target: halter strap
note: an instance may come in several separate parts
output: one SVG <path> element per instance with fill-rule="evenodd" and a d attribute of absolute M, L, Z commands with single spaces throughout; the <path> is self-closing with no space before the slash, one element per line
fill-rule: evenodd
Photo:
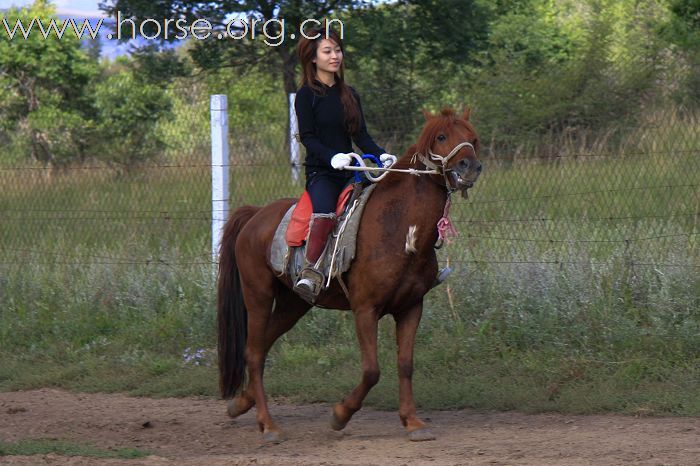
<path fill-rule="evenodd" d="M 447 169 L 447 164 L 451 158 L 459 152 L 462 148 L 467 146 L 472 148 L 475 154 L 476 152 L 474 147 L 468 140 L 458 144 L 445 156 L 432 152 L 429 148 L 428 153 L 431 159 L 440 162 L 441 166 L 434 163 L 422 154 L 417 154 L 422 163 L 428 168 L 441 174 L 442 174 L 445 182 L 445 187 L 448 193 L 448 195 L 453 193 L 458 188 L 451 188 L 446 173 L 451 170 Z"/>
<path fill-rule="evenodd" d="M 432 160 L 436 160 L 441 162 L 444 169 L 446 164 L 446 163 L 464 147 L 467 146 L 471 147 L 474 152 L 477 153 L 474 147 L 469 141 L 464 141 L 464 142 L 457 144 L 448 155 L 444 156 L 434 153 L 430 150 L 428 150 L 428 154 L 429 154 Z"/>

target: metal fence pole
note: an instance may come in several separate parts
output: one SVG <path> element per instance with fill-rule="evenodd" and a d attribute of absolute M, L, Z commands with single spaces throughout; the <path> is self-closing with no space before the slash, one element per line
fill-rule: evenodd
<path fill-rule="evenodd" d="M 295 110 L 295 103 L 296 93 L 289 93 L 289 126 L 290 132 L 289 137 L 290 159 L 292 182 L 296 184 L 299 182 L 301 168 L 300 144 L 297 135 L 299 131 L 298 128 L 298 123 Z"/>
<path fill-rule="evenodd" d="M 227 95 L 212 95 L 210 101 L 211 129 L 211 139 L 212 155 L 211 162 L 212 184 L 212 262 L 216 268 L 218 264 L 218 256 L 223 228 L 229 212 L 229 166 L 228 124 Z"/>

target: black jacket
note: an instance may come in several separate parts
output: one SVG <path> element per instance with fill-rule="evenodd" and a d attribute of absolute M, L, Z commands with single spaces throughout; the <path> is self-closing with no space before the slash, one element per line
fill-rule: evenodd
<path fill-rule="evenodd" d="M 359 131 L 351 138 L 347 133 L 344 122 L 344 113 L 339 91 L 337 85 L 331 87 L 319 82 L 326 94 L 318 96 L 310 87 L 303 85 L 296 93 L 295 108 L 301 142 L 306 149 L 305 165 L 307 178 L 313 172 L 325 172 L 330 175 L 342 178 L 350 178 L 354 172 L 336 170 L 331 167 L 330 160 L 335 154 L 353 152 L 352 141 L 358 146 L 362 153 L 367 153 L 378 156 L 386 151 L 376 144 L 367 131 L 359 96 L 355 90 L 351 88 L 359 107 L 361 119 Z"/>

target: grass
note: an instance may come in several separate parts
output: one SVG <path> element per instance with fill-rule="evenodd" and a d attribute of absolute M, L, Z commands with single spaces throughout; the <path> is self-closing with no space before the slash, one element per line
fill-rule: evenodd
<path fill-rule="evenodd" d="M 692 123 L 677 118 L 664 125 L 651 124 L 618 136 L 610 154 L 581 156 L 583 147 L 563 144 L 559 159 L 486 157 L 486 170 L 468 199 L 454 203 L 452 214 L 461 236 L 439 253 L 439 259 L 457 269 L 446 285 L 429 293 L 416 346 L 415 392 L 423 408 L 483 408 L 586 413 L 603 411 L 688 415 L 700 415 L 700 257 L 697 238 L 700 207 L 700 138 Z M 174 164 L 119 174 L 105 168 L 72 170 L 47 176 L 40 170 L 0 170 L 2 220 L 0 230 L 0 390 L 12 390 L 49 386 L 88 391 L 115 391 L 154 396 L 216 395 L 214 275 L 209 252 L 209 171 L 195 159 L 183 159 Z M 272 349 L 266 373 L 269 394 L 304 401 L 337 401 L 359 381 L 359 357 L 350 314 L 316 309 Z M 266 148 L 258 165 L 235 167 L 232 178 L 232 206 L 300 194 L 286 167 L 270 159 L 275 150 Z M 397 407 L 394 337 L 390 319 L 382 320 L 379 353 L 384 375 L 367 400 L 370 405 L 390 409 Z M 256 161 L 248 150 L 245 163 Z"/>
<path fill-rule="evenodd" d="M 26 439 L 15 443 L 11 443 L 0 441 L 0 456 L 27 456 L 48 454 L 53 453 L 65 456 L 76 456 L 98 458 L 110 458 L 127 459 L 142 458 L 151 454 L 137 449 L 126 448 L 114 450 L 103 450 L 88 445 L 69 442 L 53 439 Z"/>
<path fill-rule="evenodd" d="M 455 272 L 446 286 L 430 292 L 417 341 L 415 387 L 421 407 L 440 408 L 472 407 L 585 413 L 611 410 L 630 413 L 643 411 L 661 414 L 699 415 L 700 347 L 700 277 L 688 277 L 682 269 L 666 268 L 664 275 L 643 267 L 633 281 L 618 280 L 615 266 L 587 270 L 569 265 L 561 269 L 529 264 L 530 270 L 514 265 Z M 200 267 L 181 275 L 167 273 L 157 277 L 147 266 L 126 274 L 116 270 L 96 272 L 105 265 L 66 271 L 66 265 L 54 266 L 53 273 L 37 265 L 4 279 L 23 290 L 2 304 L 0 389 L 11 390 L 56 386 L 81 391 L 119 392 L 155 396 L 217 395 L 215 361 L 213 284 L 209 267 Z M 347 313 L 316 309 L 273 348 L 266 373 L 269 394 L 304 401 L 334 401 L 344 396 L 359 379 L 360 371 L 352 317 Z M 380 332 L 380 362 L 384 376 L 367 401 L 371 405 L 392 410 L 397 404 L 394 334 L 390 319 L 383 319 Z M 68 275 L 74 280 L 70 289 L 58 287 L 54 279 Z M 578 288 L 592 282 L 599 284 L 595 287 Z"/>

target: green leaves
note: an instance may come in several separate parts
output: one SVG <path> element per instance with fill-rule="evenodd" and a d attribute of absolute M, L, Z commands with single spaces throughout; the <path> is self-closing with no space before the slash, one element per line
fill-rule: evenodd
<path fill-rule="evenodd" d="M 144 52 L 131 61 L 102 65 L 83 50 L 79 40 L 69 31 L 61 39 L 53 32 L 45 39 L 35 24 L 26 39 L 19 33 L 11 40 L 7 34 L 0 34 L 0 135 L 10 140 L 10 149 L 2 152 L 6 158 L 29 158 L 53 166 L 85 161 L 90 158 L 128 165 L 154 157 L 165 145 L 156 135 L 155 129 L 159 120 L 171 106 L 164 89 L 153 83 L 168 83 L 161 76 L 175 77 L 187 73 L 172 52 L 157 54 Z M 8 11 L 4 20 L 13 28 L 20 20 L 26 31 L 34 18 L 46 24 L 57 19 L 50 4 L 40 0 L 27 9 Z"/>
<path fill-rule="evenodd" d="M 159 138 L 155 130 L 158 122 L 171 108 L 171 103 L 163 89 L 154 84 L 146 83 L 136 79 L 132 71 L 126 70 L 110 76 L 95 87 L 95 106 L 98 110 L 98 124 L 96 130 L 100 141 L 107 141 L 97 145 L 98 150 L 90 155 L 96 158 L 128 166 L 150 159 L 160 153 L 165 146 L 164 141 Z"/>
<path fill-rule="evenodd" d="M 663 50 L 668 44 L 656 33 L 669 14 L 662 1 L 654 0 L 639 2 L 620 2 L 609 0 L 589 0 L 582 2 L 563 0 L 530 0 L 526 5 L 518 1 L 491 22 L 488 51 L 481 62 L 470 90 L 476 101 L 475 105 L 483 136 L 490 138 L 492 134 L 505 144 L 516 144 L 536 132 L 540 133 L 567 131 L 582 127 L 603 128 L 627 118 L 641 115 L 639 110 L 644 103 L 649 104 L 662 77 L 662 70 L 668 66 L 668 52 Z"/>
<path fill-rule="evenodd" d="M 5 34 L 0 34 L 0 117 L 2 123 L 0 130 L 16 141 L 31 141 L 26 145 L 19 143 L 15 147 L 23 147 L 29 151 L 28 156 L 44 163 L 57 165 L 69 160 L 83 157 L 87 141 L 87 131 L 93 124 L 94 111 L 88 101 L 87 87 L 98 73 L 97 64 L 89 59 L 80 47 L 80 41 L 69 32 L 60 39 L 53 32 L 45 39 L 35 25 L 27 38 L 17 34 L 12 40 Z M 12 9 L 7 12 L 5 21 L 13 27 L 21 20 L 26 30 L 35 18 L 47 25 L 51 19 L 55 19 L 53 8 L 46 1 L 37 1 L 31 8 L 22 10 Z"/>

